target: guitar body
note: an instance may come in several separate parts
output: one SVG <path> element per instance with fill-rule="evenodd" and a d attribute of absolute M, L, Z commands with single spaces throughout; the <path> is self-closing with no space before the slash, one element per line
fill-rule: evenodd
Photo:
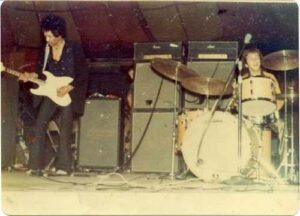
<path fill-rule="evenodd" d="M 50 97 L 49 98 L 59 106 L 68 106 L 71 102 L 71 98 L 69 94 L 66 94 L 66 95 L 62 97 L 58 97 L 57 94 L 57 90 L 61 87 L 66 86 L 72 82 L 74 78 L 68 77 L 57 77 L 55 76 L 51 73 L 47 71 L 42 72 L 46 77 L 45 81 L 34 78 L 27 80 L 37 84 L 38 84 L 38 88 L 34 89 L 30 89 L 31 93 L 37 95 Z M 12 75 L 19 77 L 21 76 L 21 72 L 10 69 L 5 67 L 1 61 L 0 63 L 0 72 L 4 71 Z"/>
<path fill-rule="evenodd" d="M 69 94 L 66 94 L 66 95 L 62 97 L 58 97 L 57 95 L 57 91 L 60 87 L 65 86 L 72 82 L 74 78 L 66 77 L 57 77 L 50 73 L 51 72 L 44 71 L 43 73 L 46 77 L 45 83 L 41 84 L 39 84 L 39 87 L 35 89 L 30 89 L 31 93 L 36 95 L 45 96 L 49 97 L 50 99 L 60 106 L 68 106 L 71 102 L 71 98 Z"/>

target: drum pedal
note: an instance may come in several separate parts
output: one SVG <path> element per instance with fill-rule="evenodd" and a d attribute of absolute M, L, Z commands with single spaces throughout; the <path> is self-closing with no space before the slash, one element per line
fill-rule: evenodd
<path fill-rule="evenodd" d="M 188 168 L 187 170 L 186 170 L 179 174 L 175 175 L 175 179 L 178 180 L 185 180 L 189 177 L 187 176 L 192 176 L 192 174 Z"/>

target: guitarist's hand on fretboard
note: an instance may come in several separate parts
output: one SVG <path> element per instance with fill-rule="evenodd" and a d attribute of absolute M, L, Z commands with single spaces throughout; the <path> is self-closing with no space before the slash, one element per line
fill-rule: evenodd
<path fill-rule="evenodd" d="M 18 78 L 18 79 L 24 81 L 22 82 L 27 82 L 28 81 L 32 78 L 36 78 L 39 76 L 35 73 L 31 73 L 25 72 L 21 74 L 20 75 Z"/>

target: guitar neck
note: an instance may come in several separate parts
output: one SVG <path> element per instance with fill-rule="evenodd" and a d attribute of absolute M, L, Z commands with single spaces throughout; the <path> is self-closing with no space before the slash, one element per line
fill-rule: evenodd
<path fill-rule="evenodd" d="M 5 72 L 6 72 L 17 77 L 18 77 L 23 73 L 7 68 L 6 68 Z M 44 84 L 46 82 L 37 78 L 29 78 L 29 81 L 40 85 L 40 84 Z"/>

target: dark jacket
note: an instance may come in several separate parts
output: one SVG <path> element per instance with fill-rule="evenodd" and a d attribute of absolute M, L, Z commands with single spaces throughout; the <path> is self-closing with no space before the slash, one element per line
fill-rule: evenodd
<path fill-rule="evenodd" d="M 84 111 L 84 107 L 85 101 L 87 95 L 88 75 L 89 73 L 84 53 L 80 45 L 74 42 L 66 41 L 64 50 L 72 51 L 69 54 L 72 61 L 72 67 L 67 75 L 74 79 L 71 84 L 74 88 L 70 93 L 72 101 L 71 105 L 73 111 L 75 115 L 79 116 L 83 115 Z M 42 71 L 44 60 L 45 48 L 41 52 L 40 58 L 37 67 L 37 72 L 40 78 L 44 79 Z M 43 97 L 39 96 L 34 96 L 34 106 L 37 107 L 39 106 L 41 102 Z M 48 62 L 51 57 L 51 51 L 48 58 Z M 47 65 L 46 68 L 47 71 Z"/>

